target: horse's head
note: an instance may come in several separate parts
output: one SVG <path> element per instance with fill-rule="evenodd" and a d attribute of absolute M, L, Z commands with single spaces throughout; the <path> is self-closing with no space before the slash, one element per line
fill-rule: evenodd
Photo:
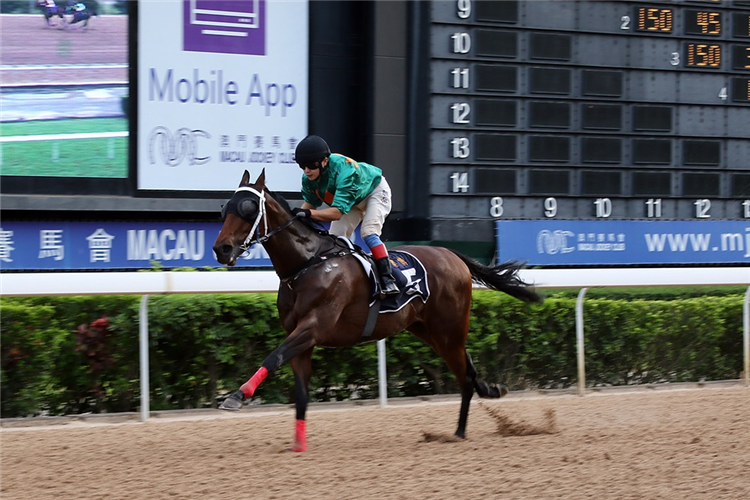
<path fill-rule="evenodd" d="M 263 170 L 254 184 L 250 184 L 250 174 L 246 169 L 238 188 L 222 209 L 223 225 L 213 247 L 218 262 L 225 265 L 234 266 L 238 258 L 248 247 L 253 236 L 260 228 L 261 219 L 265 219 L 265 171 Z"/>

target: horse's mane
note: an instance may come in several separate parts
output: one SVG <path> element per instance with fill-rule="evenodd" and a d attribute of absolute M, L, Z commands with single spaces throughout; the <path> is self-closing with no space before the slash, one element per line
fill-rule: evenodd
<path fill-rule="evenodd" d="M 266 191 L 275 201 L 281 205 L 283 209 L 291 215 L 292 211 L 291 207 L 289 203 L 283 196 L 279 194 L 266 189 Z M 300 221 L 313 231 L 321 235 L 326 236 L 330 235 L 326 229 L 320 227 L 313 221 L 307 218 L 301 218 Z"/>

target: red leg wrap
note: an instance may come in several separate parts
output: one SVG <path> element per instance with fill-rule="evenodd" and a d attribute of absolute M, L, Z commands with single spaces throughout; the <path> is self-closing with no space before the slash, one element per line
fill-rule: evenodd
<path fill-rule="evenodd" d="M 267 377 L 268 371 L 265 367 L 261 367 L 247 382 L 240 387 L 240 390 L 244 393 L 246 397 L 252 396 L 260 383 Z"/>
<path fill-rule="evenodd" d="M 295 437 L 295 441 L 292 447 L 292 451 L 297 452 L 303 452 L 307 451 L 306 432 L 306 420 L 296 419 Z"/>

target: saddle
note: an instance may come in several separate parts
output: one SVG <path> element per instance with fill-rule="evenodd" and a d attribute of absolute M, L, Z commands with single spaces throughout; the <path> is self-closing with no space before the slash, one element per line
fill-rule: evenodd
<path fill-rule="evenodd" d="M 395 250 L 389 252 L 389 258 L 394 276 L 400 293 L 391 295 L 382 295 L 380 282 L 372 255 L 366 252 L 359 246 L 344 237 L 337 237 L 338 244 L 344 248 L 335 252 L 315 256 L 298 269 L 284 276 L 280 276 L 282 282 L 288 283 L 294 280 L 313 265 L 330 259 L 350 255 L 356 258 L 364 270 L 370 284 L 370 296 L 368 316 L 364 330 L 360 338 L 360 343 L 368 340 L 371 335 L 377 320 L 378 314 L 397 312 L 413 300 L 419 298 L 423 303 L 428 300 L 430 293 L 427 272 L 421 261 L 408 252 Z"/>

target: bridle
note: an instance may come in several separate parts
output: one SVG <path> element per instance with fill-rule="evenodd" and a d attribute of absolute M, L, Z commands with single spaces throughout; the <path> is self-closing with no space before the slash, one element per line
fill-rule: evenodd
<path fill-rule="evenodd" d="M 258 243 L 262 244 L 276 234 L 282 231 L 291 225 L 297 218 L 293 217 L 281 225 L 269 232 L 268 227 L 265 192 L 263 190 L 259 191 L 250 186 L 241 186 L 235 192 L 235 194 L 239 192 L 249 192 L 258 197 L 258 212 L 254 221 L 249 221 L 238 206 L 237 210 L 239 217 L 252 225 L 251 229 L 244 241 L 238 248 L 241 254 L 248 250 L 253 244 Z M 264 230 L 264 236 L 260 236 L 260 232 L 259 227 L 262 219 Z M 254 236 L 257 231 L 258 235 Z"/>
<path fill-rule="evenodd" d="M 241 186 L 235 191 L 235 195 L 240 192 L 248 192 L 258 197 L 258 210 L 254 220 L 249 219 L 241 204 L 245 201 L 236 204 L 235 210 L 237 215 L 244 221 L 251 224 L 251 228 L 243 243 L 237 247 L 236 254 L 238 256 L 245 252 L 255 243 L 263 244 L 276 234 L 284 230 L 297 220 L 304 221 L 295 216 L 269 232 L 268 227 L 265 192 L 261 189 L 260 191 L 250 186 Z M 294 280 L 312 266 L 333 257 L 340 257 L 354 253 L 354 247 L 350 244 L 346 245 L 337 237 L 330 235 L 326 230 L 318 231 L 327 235 L 332 239 L 332 247 L 323 252 L 317 253 L 297 268 L 278 277 L 291 288 Z M 223 208 L 223 215 L 226 215 L 226 211 L 234 196 Z M 265 236 L 260 236 L 260 227 L 262 221 Z M 342 248 L 337 252 L 330 252 L 337 247 Z"/>

